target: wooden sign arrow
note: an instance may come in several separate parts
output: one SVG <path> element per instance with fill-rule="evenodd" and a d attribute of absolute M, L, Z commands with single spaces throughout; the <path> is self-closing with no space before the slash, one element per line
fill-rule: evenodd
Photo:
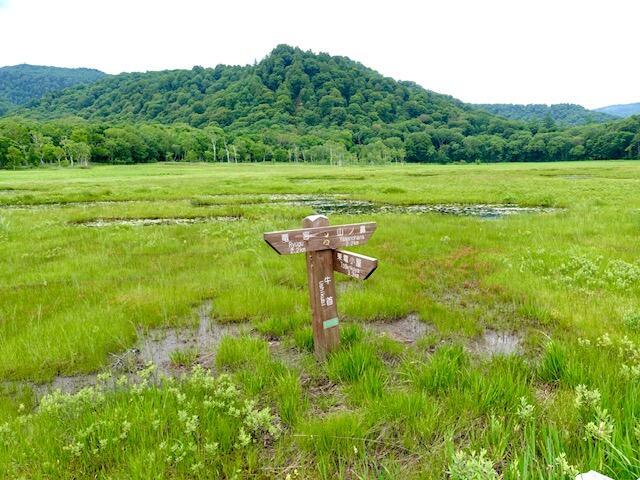
<path fill-rule="evenodd" d="M 351 252 L 340 250 L 333 250 L 333 267 L 334 271 L 362 280 L 367 279 L 376 269 L 378 265 L 378 260 L 374 258 Z"/>
<path fill-rule="evenodd" d="M 324 226 L 312 228 L 293 230 L 270 232 L 264 234 L 264 239 L 278 254 L 294 254 L 322 250 L 326 250 L 365 244 L 375 231 L 377 225 L 373 222 L 362 223 L 331 226 Z"/>

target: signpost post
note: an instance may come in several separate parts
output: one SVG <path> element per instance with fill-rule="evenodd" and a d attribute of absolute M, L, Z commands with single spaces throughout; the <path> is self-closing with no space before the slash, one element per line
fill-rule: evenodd
<path fill-rule="evenodd" d="M 374 258 L 338 249 L 344 247 L 360 245 L 367 242 L 376 229 L 376 224 L 372 222 L 330 226 L 328 218 L 322 215 L 313 215 L 305 218 L 301 229 L 264 233 L 264 240 L 279 254 L 289 254 L 306 253 L 307 273 L 311 307 L 315 354 L 318 359 L 324 359 L 328 352 L 335 350 L 339 345 L 339 320 L 337 311 L 336 292 L 333 271 L 363 280 L 370 276 L 377 267 L 378 261 Z"/>

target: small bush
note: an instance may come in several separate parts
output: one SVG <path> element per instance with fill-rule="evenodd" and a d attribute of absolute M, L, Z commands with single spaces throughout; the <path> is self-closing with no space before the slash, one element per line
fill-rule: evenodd
<path fill-rule="evenodd" d="M 623 324 L 628 328 L 633 331 L 640 331 L 640 312 L 628 312 L 623 318 Z"/>
<path fill-rule="evenodd" d="M 468 453 L 461 451 L 456 452 L 452 458 L 448 472 L 452 480 L 491 480 L 500 478 L 493 467 L 493 463 L 486 457 L 486 451 L 482 450 L 478 453 L 472 451 Z"/>

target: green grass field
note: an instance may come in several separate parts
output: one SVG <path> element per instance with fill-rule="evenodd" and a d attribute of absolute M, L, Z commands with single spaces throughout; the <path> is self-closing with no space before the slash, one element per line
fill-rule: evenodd
<path fill-rule="evenodd" d="M 594 469 L 618 479 L 640 478 L 640 162 L 584 162 L 580 163 L 444 166 L 329 167 L 325 166 L 166 164 L 0 172 L 0 478 L 237 478 L 522 479 L 573 478 L 576 472 Z M 313 207 L 288 201 L 286 194 L 321 195 L 399 205 L 428 204 L 512 204 L 558 208 L 555 212 L 518 214 L 493 219 L 435 213 L 343 212 L 329 216 L 332 224 L 373 220 L 379 227 L 367 245 L 352 249 L 380 259 L 380 268 L 365 283 L 337 276 L 342 348 L 321 365 L 313 357 L 304 255 L 279 256 L 262 241 L 262 232 L 298 227 Z M 113 367 L 113 358 L 135 346 L 145 331 L 161 328 L 197 328 L 199 307 L 210 301 L 212 322 L 242 324 L 237 334 L 224 337 L 213 354 L 191 349 L 171 353 L 178 378 L 161 378 L 151 367 L 125 377 Z M 37 398 L 38 388 L 60 376 L 73 376 L 101 372 L 98 386 Z M 397 321 L 414 313 L 426 326 L 426 334 L 414 342 L 398 342 L 392 333 Z M 482 342 L 488 332 L 511 335 L 519 344 L 512 354 L 496 354 Z M 109 224 L 110 219 L 198 219 L 195 223 L 138 226 Z M 386 323 L 388 334 L 366 327 Z M 101 229 L 81 224 L 99 221 Z"/>

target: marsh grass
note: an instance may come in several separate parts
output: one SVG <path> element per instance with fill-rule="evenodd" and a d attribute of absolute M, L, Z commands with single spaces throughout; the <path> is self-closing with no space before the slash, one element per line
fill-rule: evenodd
<path fill-rule="evenodd" d="M 437 479 L 480 470 L 491 478 L 491 469 L 504 480 L 570 478 L 573 472 L 594 469 L 616 478 L 640 477 L 640 333 L 636 316 L 640 308 L 640 165 L 633 162 L 585 162 L 550 164 L 333 168 L 320 166 L 167 164 L 3 172 L 0 182 L 0 478 L 378 478 Z M 508 203 L 565 208 L 555 213 L 529 214 L 491 220 L 436 214 L 332 215 L 331 223 L 373 219 L 379 226 L 369 244 L 353 249 L 381 260 L 376 274 L 338 294 L 342 347 L 322 365 L 314 361 L 304 255 L 278 256 L 261 240 L 263 232 L 297 227 L 311 208 L 252 199 L 291 193 L 309 195 L 340 194 L 346 198 L 404 205 L 446 203 Z M 213 322 L 251 323 L 251 333 L 223 338 L 216 350 L 196 352 L 213 361 L 215 373 L 164 382 L 150 379 L 145 385 L 126 383 L 38 403 L 32 382 L 105 369 L 112 356 L 135 346 L 141 331 L 162 327 L 193 327 L 199 322 L 193 311 L 211 298 Z M 362 328 L 369 321 L 394 321 L 413 313 L 430 326 L 427 335 L 410 345 Z M 76 222 L 99 218 L 184 218 L 236 216 L 240 221 L 176 225 L 84 227 Z M 515 355 L 480 355 L 470 348 L 486 329 L 518 333 L 524 348 Z M 197 361 L 195 352 L 175 352 L 173 362 L 186 367 Z M 224 384 L 233 394 L 220 400 L 211 393 Z M 270 418 L 256 414 L 269 406 Z"/>
<path fill-rule="evenodd" d="M 192 347 L 194 348 L 188 348 L 180 349 L 172 351 L 169 355 L 169 359 L 172 365 L 176 367 L 191 367 L 195 365 L 198 359 L 200 353 L 198 348 Z"/>

